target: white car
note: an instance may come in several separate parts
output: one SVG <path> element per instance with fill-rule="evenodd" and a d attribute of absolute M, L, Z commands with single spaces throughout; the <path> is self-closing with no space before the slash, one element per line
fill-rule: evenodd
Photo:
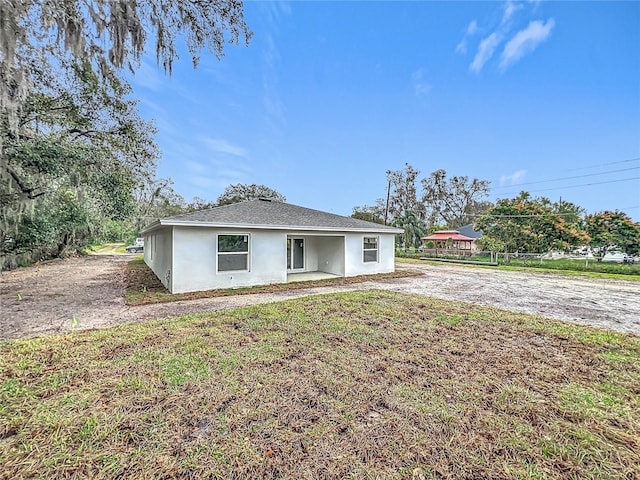
<path fill-rule="evenodd" d="M 605 262 L 618 263 L 628 263 L 632 264 L 635 263 L 635 258 L 621 252 L 608 252 L 602 257 L 601 261 Z"/>

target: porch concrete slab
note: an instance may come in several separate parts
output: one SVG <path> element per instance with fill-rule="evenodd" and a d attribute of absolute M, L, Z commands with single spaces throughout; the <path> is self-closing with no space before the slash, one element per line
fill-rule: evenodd
<path fill-rule="evenodd" d="M 304 281 L 319 280 L 335 278 L 339 278 L 341 276 L 325 272 L 317 271 L 312 272 L 308 272 L 292 273 L 287 274 L 287 283 L 297 282 Z"/>

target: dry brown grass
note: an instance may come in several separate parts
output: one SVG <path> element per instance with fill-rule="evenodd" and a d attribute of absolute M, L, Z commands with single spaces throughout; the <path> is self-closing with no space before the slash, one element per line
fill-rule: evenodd
<path fill-rule="evenodd" d="M 346 285 L 371 281 L 382 281 L 419 275 L 422 273 L 409 269 L 399 269 L 394 272 L 381 274 L 363 275 L 352 277 L 343 277 L 320 280 L 303 281 L 292 283 L 280 284 L 201 291 L 179 294 L 172 294 L 165 288 L 157 277 L 140 257 L 127 263 L 125 267 L 125 302 L 130 306 L 217 297 L 263 293 L 272 293 L 325 286 Z"/>
<path fill-rule="evenodd" d="M 572 325 L 532 316 L 409 295 L 370 291 L 317 296 L 230 311 L 122 326 L 104 330 L 0 344 L 0 460 L 2 478 L 201 478 L 366 479 L 637 478 L 640 474 L 640 338 Z"/>

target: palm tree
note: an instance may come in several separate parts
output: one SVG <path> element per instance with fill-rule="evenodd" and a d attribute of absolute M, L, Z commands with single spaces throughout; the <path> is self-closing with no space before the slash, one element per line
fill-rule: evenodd
<path fill-rule="evenodd" d="M 404 233 L 402 235 L 402 244 L 403 242 L 406 249 L 412 246 L 416 247 L 420 245 L 422 236 L 426 233 L 426 224 L 421 220 L 412 211 L 406 210 L 403 215 L 397 218 L 394 222 L 394 226 L 404 229 Z"/>

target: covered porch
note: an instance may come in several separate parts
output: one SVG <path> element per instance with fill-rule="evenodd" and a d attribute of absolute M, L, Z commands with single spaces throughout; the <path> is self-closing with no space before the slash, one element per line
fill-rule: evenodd
<path fill-rule="evenodd" d="M 289 233 L 287 237 L 286 250 L 286 264 L 287 282 L 315 280 L 345 276 L 345 235 L 314 235 Z"/>
<path fill-rule="evenodd" d="M 432 241 L 434 244 L 435 249 L 442 249 L 464 251 L 471 252 L 475 239 L 465 236 L 454 230 L 440 230 L 442 231 L 437 231 L 428 236 L 422 237 L 423 245 L 427 242 Z"/>

